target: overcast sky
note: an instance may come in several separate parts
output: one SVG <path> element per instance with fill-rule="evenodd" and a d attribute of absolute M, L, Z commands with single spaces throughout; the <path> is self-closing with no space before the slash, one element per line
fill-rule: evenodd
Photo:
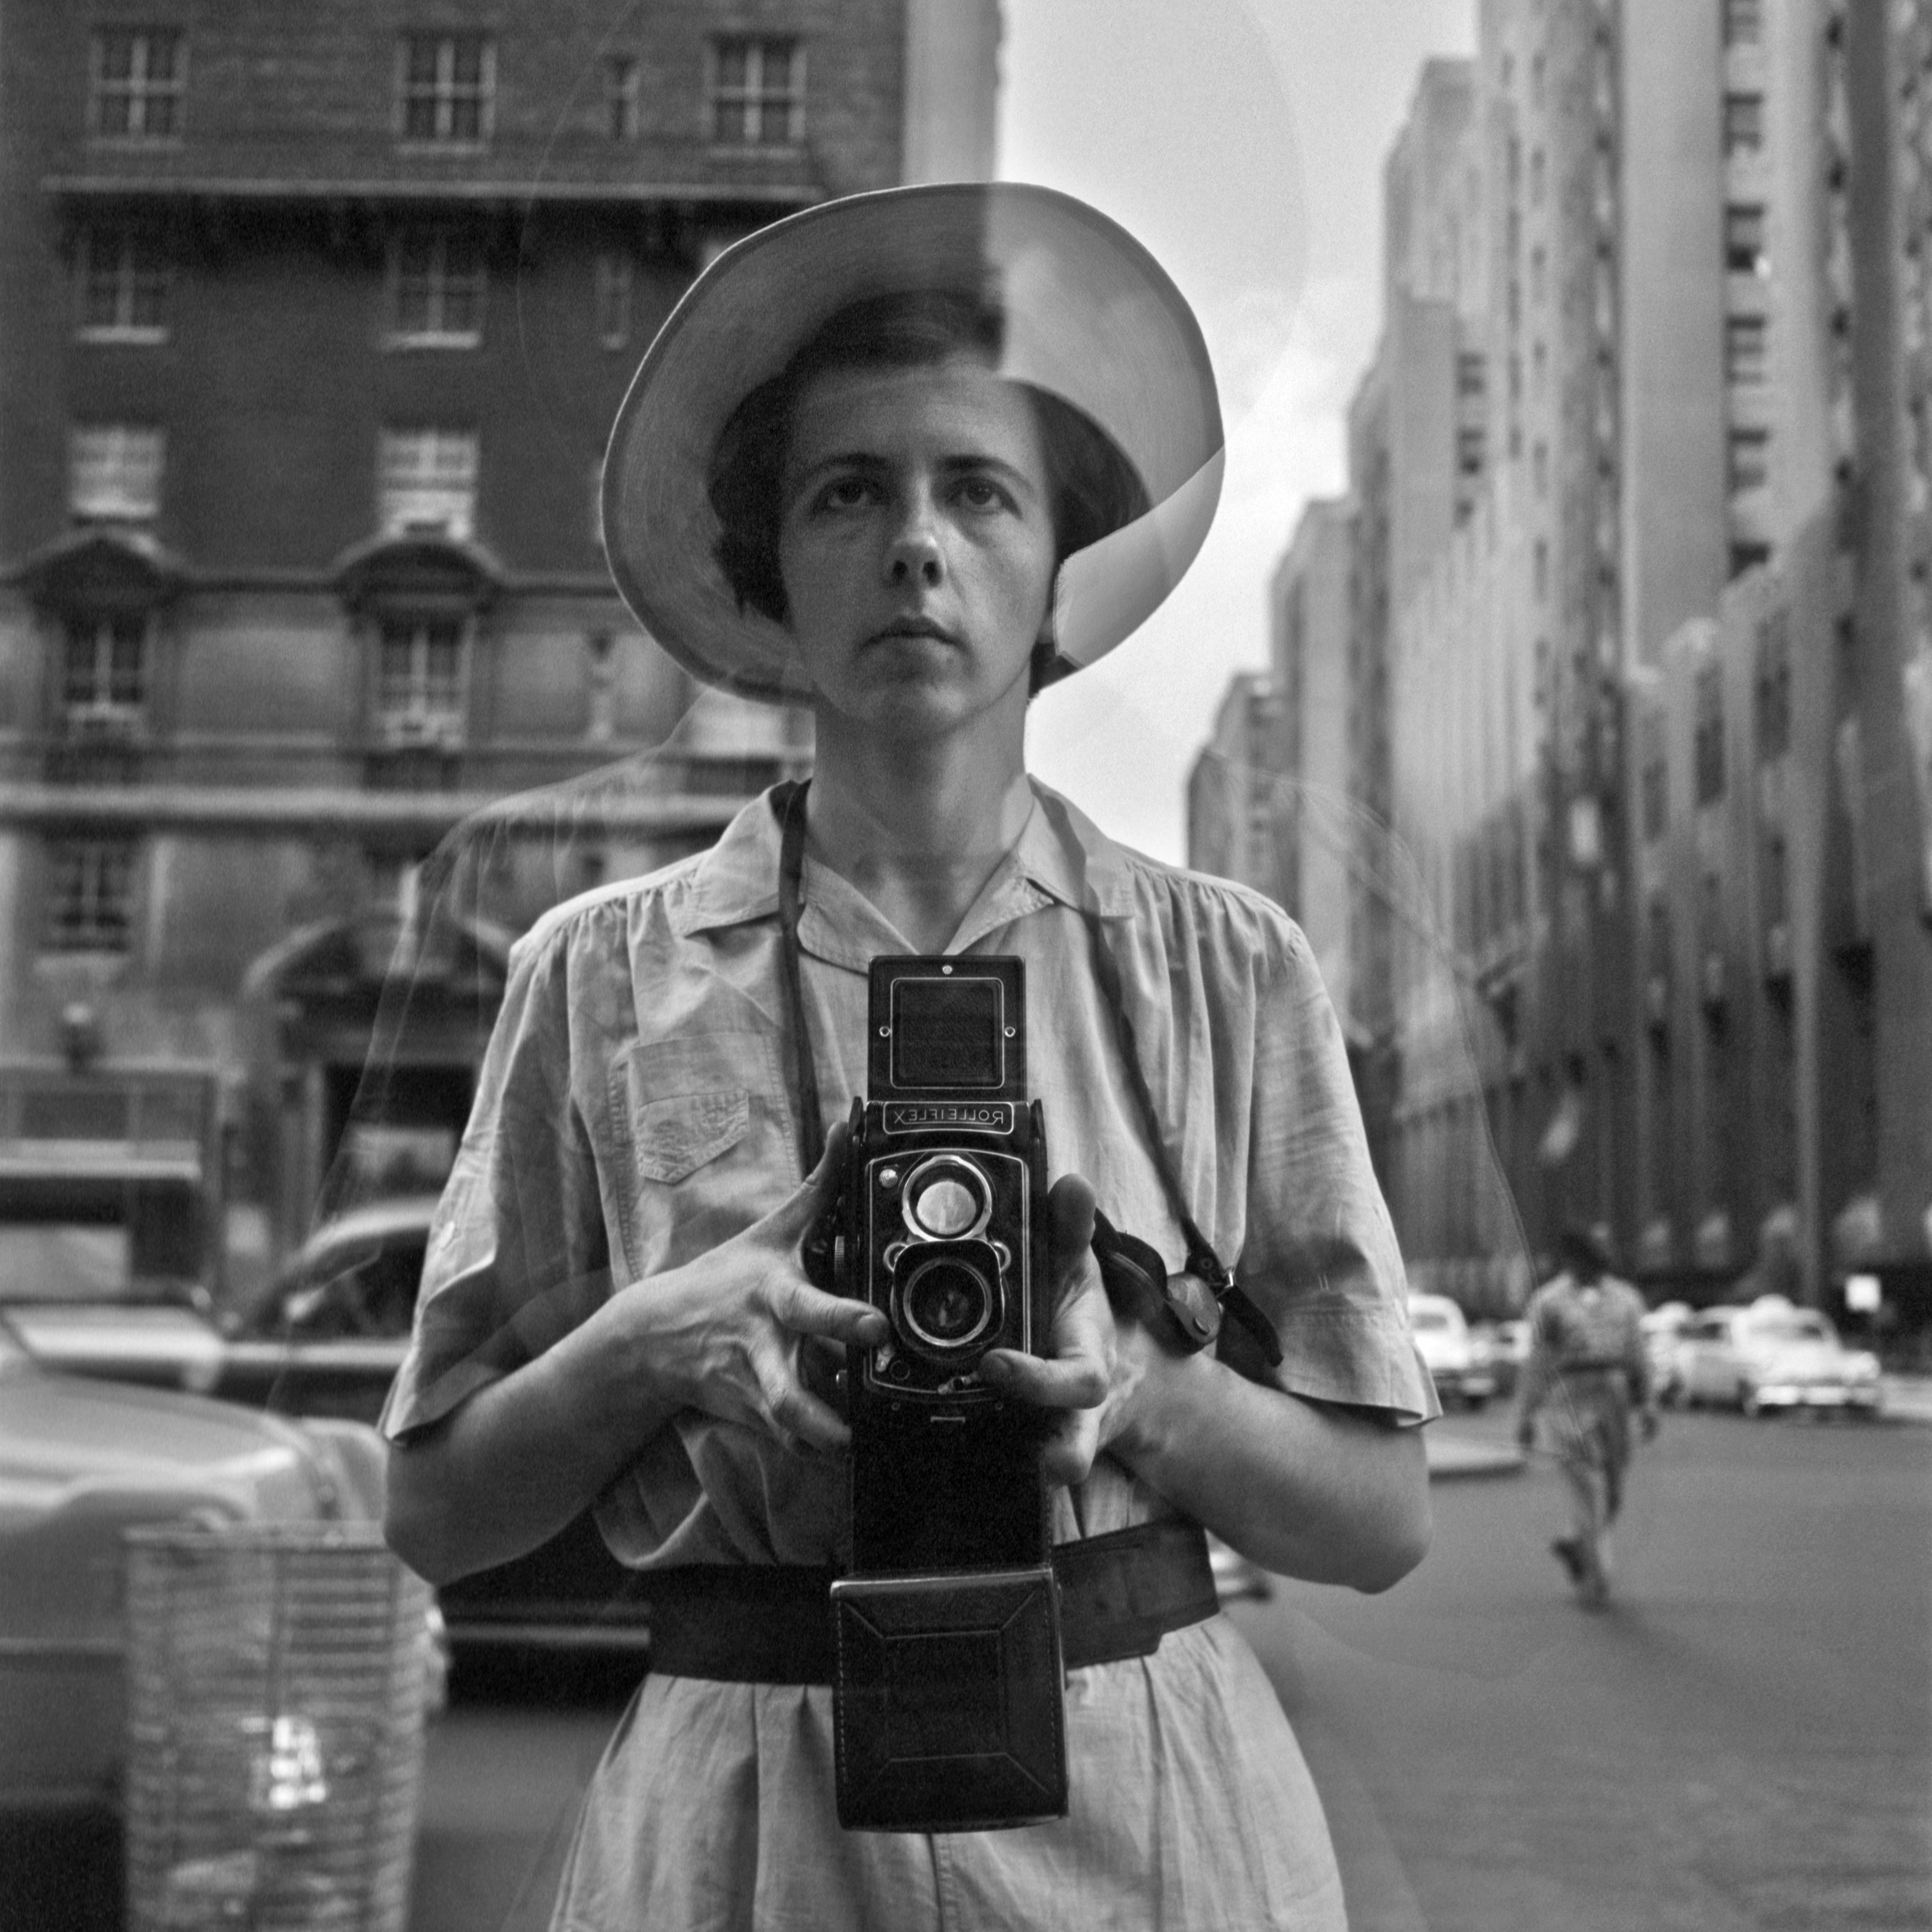
<path fill-rule="evenodd" d="M 1116 837 L 1163 859 L 1184 856 L 1184 780 L 1232 674 L 1267 664 L 1266 583 L 1307 497 L 1337 491 L 1346 482 L 1342 430 L 1347 401 L 1373 350 L 1378 325 L 1382 163 L 1426 56 L 1472 50 L 1474 0 L 1006 0 L 999 172 L 1078 194 L 1130 226 L 1160 257 L 1198 310 L 1215 362 L 1229 434 L 1227 481 L 1214 528 L 1187 578 L 1151 620 L 1108 658 L 1037 700 L 1030 730 L 1032 769 L 1076 800 Z"/>

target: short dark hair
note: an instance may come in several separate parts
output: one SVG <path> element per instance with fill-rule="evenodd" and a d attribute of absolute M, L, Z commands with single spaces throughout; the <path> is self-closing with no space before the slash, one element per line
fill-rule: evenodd
<path fill-rule="evenodd" d="M 928 368 L 964 353 L 997 364 L 1004 338 L 1004 315 L 995 303 L 969 291 L 931 289 L 866 298 L 841 308 L 805 341 L 778 374 L 753 388 L 728 418 L 712 454 L 707 493 L 722 528 L 714 554 L 740 605 L 783 623 L 789 610 L 778 560 L 782 473 L 797 399 L 810 380 L 830 370 Z M 1113 439 L 1081 410 L 1033 384 L 1019 383 L 1034 406 L 1046 460 L 1056 571 L 1067 556 L 1145 514 L 1151 506 L 1144 482 Z M 1076 668 L 1044 640 L 1036 647 L 1030 685 L 1034 692 Z"/>
<path fill-rule="evenodd" d="M 1590 1283 L 1610 1271 L 1613 1262 L 1606 1240 L 1595 1228 L 1574 1222 L 1564 1228 L 1558 1238 L 1558 1254 L 1566 1268 L 1582 1282 Z"/>

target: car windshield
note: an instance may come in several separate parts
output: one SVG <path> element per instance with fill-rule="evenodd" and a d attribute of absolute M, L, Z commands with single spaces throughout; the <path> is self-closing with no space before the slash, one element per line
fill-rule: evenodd
<path fill-rule="evenodd" d="M 1814 1315 L 1793 1314 L 1762 1316 L 1752 1318 L 1748 1330 L 1755 1340 L 1779 1343 L 1814 1342 L 1829 1343 L 1837 1339 L 1821 1317 Z"/>
<path fill-rule="evenodd" d="M 1437 1309 L 1412 1307 L 1411 1312 L 1412 1327 L 1417 1330 L 1447 1330 L 1452 1324 L 1446 1312 Z"/>

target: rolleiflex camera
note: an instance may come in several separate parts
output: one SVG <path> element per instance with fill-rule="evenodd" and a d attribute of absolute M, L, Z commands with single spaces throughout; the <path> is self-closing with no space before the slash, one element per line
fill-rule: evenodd
<path fill-rule="evenodd" d="M 837 1790 L 840 1822 L 848 1828 L 963 1830 L 1022 1824 L 1065 1815 L 1067 1800 L 1059 1601 L 1051 1564 L 1047 1493 L 1040 1468 L 1042 1417 L 979 1380 L 977 1364 L 993 1347 L 1043 1353 L 1052 1316 L 1042 1110 L 1026 1094 L 1024 962 L 1015 957 L 884 956 L 870 964 L 868 1094 L 855 1103 L 842 1192 L 807 1250 L 827 1287 L 870 1300 L 890 1318 L 890 1338 L 848 1358 L 853 1571 L 832 1585 Z"/>

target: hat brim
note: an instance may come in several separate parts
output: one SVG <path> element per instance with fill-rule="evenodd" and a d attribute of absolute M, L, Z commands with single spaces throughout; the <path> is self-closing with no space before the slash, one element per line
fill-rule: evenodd
<path fill-rule="evenodd" d="M 799 347 L 838 309 L 868 297 L 927 289 L 968 290 L 994 298 L 1006 317 L 1000 374 L 1047 391 L 1083 411 L 1110 435 L 1139 472 L 1152 506 L 1146 514 L 1064 560 L 1056 582 L 1052 630 L 1058 655 L 1074 668 L 1090 663 L 1132 633 L 1177 584 L 1204 542 L 1220 491 L 1225 440 L 1205 342 L 1186 300 L 1152 256 L 1120 225 L 1072 196 L 1028 184 L 947 183 L 881 190 L 821 204 L 758 230 L 719 256 L 692 285 L 650 346 L 620 406 L 606 453 L 602 483 L 602 528 L 612 575 L 627 604 L 662 647 L 699 679 L 750 698 L 788 702 L 808 698 L 812 687 L 785 627 L 739 605 L 714 555 L 721 531 L 706 490 L 712 455 L 725 422 L 752 388 L 781 372 Z"/>

